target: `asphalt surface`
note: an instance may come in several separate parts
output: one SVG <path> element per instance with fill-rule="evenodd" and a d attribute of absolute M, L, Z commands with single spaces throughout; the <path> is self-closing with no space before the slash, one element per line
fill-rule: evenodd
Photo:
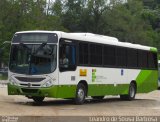
<path fill-rule="evenodd" d="M 92 98 L 87 98 L 84 104 L 82 105 L 74 105 L 74 103 L 70 100 L 47 98 L 45 99 L 43 104 L 39 105 L 36 105 L 33 101 L 33 100 L 26 98 L 23 96 L 8 96 L 7 93 L 7 88 L 5 84 L 1 85 L 0 86 L 0 116 L 160 116 L 160 90 L 156 90 L 152 92 L 145 94 L 138 94 L 136 95 L 136 99 L 132 101 L 123 101 L 119 99 L 119 96 L 107 96 L 102 100 L 101 101 L 90 99 Z"/>

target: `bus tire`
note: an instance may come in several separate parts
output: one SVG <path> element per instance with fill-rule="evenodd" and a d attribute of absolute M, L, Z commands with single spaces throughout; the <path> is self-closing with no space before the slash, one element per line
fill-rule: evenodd
<path fill-rule="evenodd" d="M 104 97 L 105 96 L 92 96 L 93 99 L 102 100 Z"/>
<path fill-rule="evenodd" d="M 86 95 L 86 89 L 84 85 L 85 84 L 79 83 L 77 87 L 76 94 L 76 96 L 74 100 L 75 102 L 75 104 L 80 105 L 84 103 Z"/>
<path fill-rule="evenodd" d="M 124 100 L 129 100 L 130 101 L 134 99 L 135 99 L 136 91 L 136 87 L 135 83 L 131 82 L 129 88 L 128 95 L 120 95 L 120 98 Z"/>
<path fill-rule="evenodd" d="M 35 103 L 39 104 L 42 103 L 45 97 L 39 97 L 35 96 L 31 98 L 33 99 Z"/>
<path fill-rule="evenodd" d="M 131 82 L 129 88 L 129 94 L 128 92 L 127 99 L 130 100 L 134 100 L 135 99 L 136 91 L 136 86 L 134 82 Z"/>

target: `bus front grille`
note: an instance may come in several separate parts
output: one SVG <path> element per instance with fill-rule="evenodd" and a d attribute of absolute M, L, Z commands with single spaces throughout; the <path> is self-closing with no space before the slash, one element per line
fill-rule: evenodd
<path fill-rule="evenodd" d="M 31 86 L 36 87 L 40 87 L 40 84 L 31 84 Z M 28 87 L 28 84 L 22 84 L 22 83 L 19 85 Z"/>
<path fill-rule="evenodd" d="M 17 79 L 22 82 L 40 82 L 44 80 L 46 78 L 35 78 L 23 77 L 14 77 Z"/>

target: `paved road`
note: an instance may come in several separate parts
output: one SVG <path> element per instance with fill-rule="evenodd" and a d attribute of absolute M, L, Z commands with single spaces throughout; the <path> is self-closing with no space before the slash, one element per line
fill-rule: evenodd
<path fill-rule="evenodd" d="M 134 115 L 141 116 L 160 116 L 160 89 L 159 91 L 157 90 L 153 92 L 146 94 L 139 94 L 136 96 L 136 100 L 132 101 L 121 101 L 118 96 L 109 96 L 105 97 L 105 99 L 101 101 L 91 100 L 93 99 L 87 98 L 87 99 L 84 105 L 74 105 L 71 100 L 55 99 L 51 99 L 49 98 L 45 99 L 44 103 L 40 106 L 35 105 L 33 101 L 22 96 L 8 96 L 7 93 L 7 87 L 1 85 L 0 88 L 0 115 L 2 116 L 6 115 L 11 116 L 72 116 L 116 116 L 114 115 L 123 116 L 136 116 Z"/>

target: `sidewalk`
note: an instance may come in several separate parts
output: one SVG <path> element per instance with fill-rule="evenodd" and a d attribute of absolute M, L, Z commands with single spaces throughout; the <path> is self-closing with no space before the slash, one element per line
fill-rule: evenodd
<path fill-rule="evenodd" d="M 8 80 L 0 80 L 0 88 L 7 87 Z"/>

